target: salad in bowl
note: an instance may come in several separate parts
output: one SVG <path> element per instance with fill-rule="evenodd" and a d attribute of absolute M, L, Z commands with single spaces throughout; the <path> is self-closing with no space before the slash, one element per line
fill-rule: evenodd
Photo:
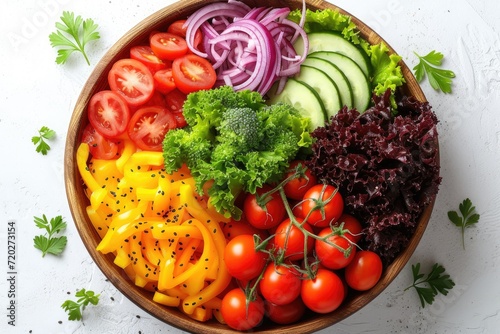
<path fill-rule="evenodd" d="M 396 277 L 415 249 L 429 221 L 440 181 L 437 119 L 410 71 L 391 47 L 355 17 L 323 1 L 208 1 L 190 0 L 176 3 L 145 19 L 112 47 L 94 70 L 77 103 L 69 128 L 65 158 L 68 200 L 80 235 L 96 264 L 119 290 L 145 310 L 175 327 L 194 332 L 268 331 L 305 333 L 333 325 L 368 304 Z"/>

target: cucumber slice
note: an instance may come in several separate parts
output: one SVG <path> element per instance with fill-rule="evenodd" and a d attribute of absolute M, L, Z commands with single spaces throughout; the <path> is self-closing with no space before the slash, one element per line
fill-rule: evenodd
<path fill-rule="evenodd" d="M 300 73 L 294 78 L 297 80 L 308 85 L 315 90 L 323 103 L 327 118 L 327 123 L 330 119 L 330 117 L 338 113 L 342 106 L 340 97 L 337 86 L 326 73 L 314 67 L 302 65 L 300 68 Z"/>
<path fill-rule="evenodd" d="M 361 69 L 352 59 L 339 53 L 322 51 L 312 53 L 307 57 L 311 57 L 324 59 L 336 65 L 344 74 L 348 79 L 352 89 L 353 95 L 353 106 L 361 113 L 367 110 L 371 100 L 371 91 L 370 82 Z"/>
<path fill-rule="evenodd" d="M 350 58 L 358 64 L 363 71 L 364 75 L 370 78 L 371 66 L 368 57 L 363 50 L 344 38 L 342 35 L 332 32 L 314 32 L 308 34 L 309 46 L 308 54 L 320 51 L 328 51 L 340 53 Z M 302 39 L 298 39 L 294 46 L 298 54 L 303 54 L 304 47 Z"/>
<path fill-rule="evenodd" d="M 349 82 L 348 78 L 344 74 L 337 66 L 326 60 L 319 58 L 307 57 L 302 64 L 303 65 L 314 67 L 322 71 L 330 77 L 335 83 L 338 89 L 341 100 L 341 106 L 346 106 L 351 109 L 353 106 L 353 98 L 352 89 Z"/>
<path fill-rule="evenodd" d="M 308 85 L 291 78 L 290 77 L 287 81 L 283 90 L 280 94 L 275 94 L 276 88 L 276 83 L 268 94 L 269 97 L 268 104 L 275 104 L 279 102 L 290 104 L 299 111 L 302 116 L 307 117 L 311 120 L 310 127 L 310 131 L 325 125 L 326 116 L 323 103 L 317 93 Z"/>

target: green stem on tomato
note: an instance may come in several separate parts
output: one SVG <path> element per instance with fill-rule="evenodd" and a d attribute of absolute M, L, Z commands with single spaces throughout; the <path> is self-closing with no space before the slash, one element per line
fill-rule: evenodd
<path fill-rule="evenodd" d="M 305 241 L 309 237 L 316 239 L 318 241 L 322 241 L 335 248 L 344 254 L 345 257 L 348 257 L 352 250 L 352 244 L 354 243 L 349 240 L 350 244 L 349 248 L 345 249 L 332 242 L 328 240 L 332 235 L 338 234 L 342 235 L 343 229 L 339 230 L 332 230 L 332 233 L 322 237 L 310 232 L 304 228 L 303 229 L 302 223 L 306 222 L 307 222 L 311 214 L 314 210 L 314 208 L 308 213 L 301 224 L 296 218 L 293 213 L 293 212 L 288 203 L 286 195 L 282 186 L 278 185 L 275 189 L 277 188 L 285 207 L 285 209 L 289 217 L 292 224 L 301 230 L 305 237 Z M 336 193 L 335 191 L 334 194 L 322 202 L 323 205 L 328 203 Z M 307 258 L 307 249 L 305 249 L 304 257 Z"/>

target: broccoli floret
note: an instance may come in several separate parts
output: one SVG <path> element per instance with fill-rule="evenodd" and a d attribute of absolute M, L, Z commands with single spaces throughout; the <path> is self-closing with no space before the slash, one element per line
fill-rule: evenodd
<path fill-rule="evenodd" d="M 233 204 L 241 191 L 255 193 L 257 188 L 268 182 L 279 181 L 285 171 L 289 161 L 294 158 L 303 148 L 310 148 L 312 141 L 309 132 L 309 119 L 303 117 L 291 106 L 284 104 L 269 106 L 265 104 L 260 94 L 249 91 L 234 92 L 231 87 L 224 86 L 216 89 L 189 94 L 183 108 L 188 127 L 168 132 L 164 140 L 165 169 L 170 172 L 180 167 L 182 163 L 186 163 L 195 179 L 198 192 L 202 191 L 204 184 L 209 181 L 212 185 L 208 190 L 211 204 L 221 213 L 239 219 L 242 211 Z"/>
<path fill-rule="evenodd" d="M 218 129 L 220 136 L 219 142 L 226 142 L 237 147 L 239 152 L 246 152 L 258 149 L 261 143 L 260 122 L 256 110 L 248 107 L 240 107 L 236 108 L 228 108 L 222 115 L 222 121 Z"/>
<path fill-rule="evenodd" d="M 195 126 L 200 120 L 207 121 L 214 126 L 220 123 L 223 112 L 230 108 L 243 108 L 248 107 L 255 110 L 259 109 L 265 105 L 264 101 L 261 95 L 255 92 L 248 91 L 234 92 L 233 88 L 229 86 L 223 86 L 216 89 L 199 91 L 189 94 L 183 106 L 183 113 L 187 123 L 191 126 Z"/>

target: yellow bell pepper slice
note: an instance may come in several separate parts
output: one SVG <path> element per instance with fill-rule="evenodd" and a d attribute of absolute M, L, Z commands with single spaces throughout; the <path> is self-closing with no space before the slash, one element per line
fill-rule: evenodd
<path fill-rule="evenodd" d="M 163 216 L 168 212 L 170 203 L 171 195 L 171 184 L 167 178 L 162 175 L 158 181 L 158 186 L 151 206 L 153 215 L 159 216 Z"/>
<path fill-rule="evenodd" d="M 189 318 L 190 317 L 195 320 L 202 322 L 205 322 L 211 319 L 212 317 L 212 311 L 210 308 L 198 307 L 196 308 L 195 308 L 192 314 L 189 314 Z"/>
<path fill-rule="evenodd" d="M 169 257 L 171 258 L 166 257 L 164 262 L 160 269 L 158 280 L 158 290 L 161 291 L 168 290 L 168 286 L 169 286 L 168 282 L 172 279 L 175 266 L 175 258 Z"/>
<path fill-rule="evenodd" d="M 89 147 L 87 143 L 81 143 L 78 148 L 76 154 L 77 167 L 85 185 L 89 188 L 91 192 L 93 192 L 102 187 L 95 179 L 87 166 L 87 162 L 89 158 L 90 151 Z"/>
<path fill-rule="evenodd" d="M 123 177 L 123 173 L 119 171 L 116 165 L 116 160 L 112 160 L 96 159 L 92 158 L 89 163 L 89 169 L 92 174 L 97 182 L 102 186 L 109 190 L 116 190 L 119 180 Z"/>
<path fill-rule="evenodd" d="M 137 241 L 135 242 L 130 242 L 130 248 L 131 264 L 135 270 L 136 274 L 142 278 L 146 281 L 158 281 L 159 267 L 154 264 L 150 262 L 143 256 L 141 243 Z M 135 240 L 141 240 L 141 236 L 141 232 L 134 234 Z M 142 233 L 146 233 L 147 231 L 142 232 Z M 136 279 L 137 282 L 137 275 Z"/>
<path fill-rule="evenodd" d="M 142 233 L 141 239 L 142 243 L 144 257 L 151 263 L 159 267 L 164 260 L 164 258 L 160 248 L 159 240 L 153 237 L 152 233 Z"/>
<path fill-rule="evenodd" d="M 161 222 L 156 224 L 152 230 L 152 234 L 154 238 L 159 239 L 170 239 L 183 237 L 188 238 L 203 239 L 203 236 L 201 232 L 198 228 L 194 226 L 184 225 L 175 225 L 165 224 Z"/>
<path fill-rule="evenodd" d="M 121 243 L 125 242 L 136 233 L 144 231 L 159 222 L 152 219 L 148 219 L 138 218 L 126 222 L 122 225 L 117 227 L 111 227 L 101 241 L 97 246 L 97 250 L 104 254 L 114 251 L 119 247 Z M 112 224 L 116 221 L 114 220 Z"/>
<path fill-rule="evenodd" d="M 122 268 L 126 268 L 127 266 L 131 264 L 130 251 L 130 243 L 125 242 L 124 241 L 119 248 L 117 248 L 115 257 L 114 262 L 116 265 Z"/>
<path fill-rule="evenodd" d="M 203 236 L 204 243 L 203 252 L 198 261 L 194 265 L 183 272 L 179 275 L 171 278 L 165 283 L 164 288 L 167 289 L 172 288 L 185 282 L 190 276 L 195 274 L 198 277 L 203 280 L 209 267 L 211 262 L 213 251 L 213 245 L 210 239 L 210 233 L 202 223 L 197 220 L 193 219 L 186 222 L 182 224 L 191 224 L 197 227 L 200 231 Z"/>
<path fill-rule="evenodd" d="M 216 252 L 222 256 L 226 245 L 226 240 L 218 221 L 214 219 L 204 210 L 194 196 L 194 190 L 188 185 L 183 185 L 181 188 L 181 202 L 186 203 L 186 209 L 189 213 L 192 216 L 199 222 L 209 231 L 210 236 L 213 240 Z M 231 276 L 228 271 L 224 261 L 218 261 L 218 274 L 212 283 L 196 294 L 188 297 L 182 303 L 184 312 L 191 315 L 195 308 L 202 305 L 207 301 L 217 296 L 227 287 L 231 280 Z M 212 261 L 214 261 L 213 256 L 212 257 Z"/>
<path fill-rule="evenodd" d="M 184 248 L 175 265 L 175 268 L 173 273 L 174 277 L 179 275 L 187 269 L 187 266 L 193 255 L 198 248 L 202 243 L 202 240 L 193 238 L 189 240 L 187 244 Z"/>
<path fill-rule="evenodd" d="M 124 141 L 124 148 L 119 158 L 115 160 L 116 167 L 120 173 L 120 174 L 124 175 L 123 174 L 124 167 L 126 163 L 137 149 L 135 145 L 131 140 L 127 139 L 125 140 Z"/>
<path fill-rule="evenodd" d="M 167 295 L 162 293 L 158 291 L 156 291 L 153 296 L 153 301 L 154 301 L 160 304 L 173 307 L 178 307 L 180 303 L 180 298 Z"/>
<path fill-rule="evenodd" d="M 102 216 L 100 211 L 94 209 L 90 206 L 87 206 L 86 209 L 87 214 L 94 227 L 101 238 L 102 239 L 107 232 L 108 230 L 108 224 L 107 226 L 108 221 L 106 216 Z"/>

